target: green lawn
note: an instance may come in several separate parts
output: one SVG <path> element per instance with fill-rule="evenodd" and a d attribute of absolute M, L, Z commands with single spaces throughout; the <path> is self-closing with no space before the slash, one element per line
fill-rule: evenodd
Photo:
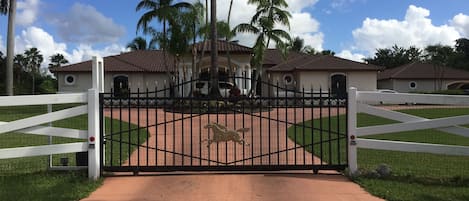
<path fill-rule="evenodd" d="M 379 164 L 387 164 L 392 170 L 391 176 L 384 178 L 377 178 L 372 174 L 367 174 L 354 178 L 355 181 L 365 188 L 368 192 L 388 200 L 404 200 L 408 201 L 427 200 L 433 201 L 454 200 L 469 200 L 469 157 L 440 155 L 421 153 L 413 153 L 394 151 L 387 151 L 364 149 L 358 149 L 358 165 L 362 172 L 371 172 L 376 169 Z M 469 146 L 469 138 L 467 138 L 431 129 L 425 130 L 368 136 L 365 138 L 376 139 L 430 143 Z M 452 116 L 465 115 L 469 114 L 469 108 L 457 108 L 455 109 L 428 109 L 400 110 L 402 112 L 431 119 Z M 390 120 L 365 114 L 358 114 L 358 127 L 395 123 L 395 121 Z M 297 132 L 296 139 L 298 143 L 303 144 L 302 133 L 298 133 L 301 129 L 302 125 L 296 127 Z M 345 116 L 331 118 L 331 125 L 338 121 L 345 125 Z M 295 140 L 295 127 L 289 128 L 289 137 Z M 323 128 L 328 129 L 329 122 L 328 119 L 322 119 Z M 314 120 L 315 129 L 319 126 L 321 120 Z M 314 140 L 320 139 L 318 132 L 314 131 Z M 322 139 L 328 139 L 329 133 L 323 132 Z M 306 143 L 311 139 L 311 135 L 305 135 Z M 314 147 L 315 155 L 318 155 L 318 146 Z M 337 156 L 336 151 L 332 148 L 332 155 Z M 331 131 L 336 132 L 335 126 L 331 126 Z M 331 160 L 325 154 L 324 161 Z M 310 125 L 311 121 L 304 124 Z M 344 128 L 339 129 L 342 133 Z M 323 148 L 328 146 L 327 142 Z"/>
<path fill-rule="evenodd" d="M 48 166 L 48 156 L 33 157 L 1 160 L 0 161 L 0 200 L 29 200 L 78 200 L 87 196 L 102 184 L 102 180 L 94 181 L 89 181 L 87 177 L 87 171 L 56 172 L 47 170 Z M 0 134 L 0 148 L 18 147 L 48 144 L 48 137 L 15 133 Z M 11 121 L 27 117 L 46 113 L 47 109 L 46 106 L 23 106 L 19 107 L 0 107 L 0 121 Z M 87 115 L 80 116 L 54 122 L 52 123 L 56 127 L 73 128 L 87 130 Z M 53 164 L 57 166 L 60 165 L 60 158 L 67 157 L 69 160 L 69 165 L 75 165 L 75 154 L 60 154 L 53 157 Z M 119 121 L 105 118 L 106 132 L 110 131 L 110 122 L 113 121 L 114 131 L 119 128 Z M 131 143 L 137 144 L 137 125 L 130 125 L 131 133 Z M 53 139 L 54 144 L 57 144 L 80 141 L 73 139 L 55 137 Z M 140 129 L 140 143 L 145 142 L 146 138 L 146 133 L 144 129 Z M 129 151 L 127 146 L 123 146 L 123 159 L 127 159 Z M 73 106 L 75 105 L 54 105 L 54 110 Z M 123 141 L 128 141 L 128 132 L 122 134 Z M 128 123 L 122 123 L 123 130 L 128 130 Z M 109 149 L 106 149 L 107 161 L 110 157 Z M 137 147 L 132 146 L 130 153 Z M 118 153 L 113 153 L 116 159 Z"/>

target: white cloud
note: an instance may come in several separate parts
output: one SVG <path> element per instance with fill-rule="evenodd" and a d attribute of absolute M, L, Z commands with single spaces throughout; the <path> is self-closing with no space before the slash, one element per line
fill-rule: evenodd
<path fill-rule="evenodd" d="M 91 59 L 92 56 L 98 56 L 103 57 L 111 55 L 115 55 L 120 53 L 126 51 L 126 48 L 120 45 L 116 44 L 112 44 L 101 49 L 95 49 L 91 46 L 86 44 L 79 44 L 77 48 L 73 49 L 71 53 L 69 53 L 70 61 L 70 63 L 74 63 L 82 61 Z"/>
<path fill-rule="evenodd" d="M 450 24 L 456 28 L 461 34 L 464 37 L 469 37 L 469 16 L 461 13 L 457 15 L 450 21 Z"/>
<path fill-rule="evenodd" d="M 16 24 L 23 26 L 27 26 L 32 24 L 36 21 L 38 13 L 38 9 L 40 4 L 40 0 L 25 0 L 23 1 L 18 1 L 17 6 L 17 11 L 18 13 L 16 19 Z"/>
<path fill-rule="evenodd" d="M 362 50 L 371 54 L 378 48 L 388 48 L 396 44 L 405 47 L 414 46 L 422 48 L 432 44 L 454 45 L 455 40 L 462 37 L 456 28 L 448 25 L 443 25 L 439 26 L 433 25 L 430 17 L 430 11 L 424 8 L 413 6 L 415 5 L 410 5 L 403 21 L 400 21 L 395 19 L 383 20 L 366 18 L 360 28 L 356 29 L 352 32 L 354 39 L 354 46 L 352 49 Z"/>
<path fill-rule="evenodd" d="M 64 55 L 67 60 L 71 63 L 75 63 L 83 61 L 91 58 L 91 56 L 100 56 L 102 57 L 120 53 L 121 52 L 125 51 L 125 47 L 115 44 L 110 45 L 105 47 L 101 49 L 94 49 L 92 46 L 84 44 L 80 44 L 74 49 L 69 51 L 65 43 L 56 42 L 53 36 L 48 33 L 42 29 L 37 27 L 32 26 L 22 31 L 20 35 L 16 36 L 16 54 L 24 53 L 24 50 L 28 49 L 32 47 L 36 47 L 40 51 L 44 58 L 44 61 L 42 65 L 45 69 L 49 63 L 49 57 L 55 54 L 59 53 Z"/>
<path fill-rule="evenodd" d="M 75 3 L 67 13 L 66 15 L 56 17 L 51 21 L 57 28 L 58 35 L 67 42 L 85 43 L 90 44 L 104 42 L 116 42 L 119 38 L 125 34 L 125 28 L 122 26 L 115 23 L 112 18 L 106 17 L 92 6 L 79 3 Z"/>
<path fill-rule="evenodd" d="M 305 45 L 309 45 L 319 51 L 323 50 L 322 45 L 324 41 L 324 34 L 319 31 L 320 23 L 315 19 L 308 13 L 293 13 L 290 21 L 291 29 L 290 31 L 293 36 L 298 36 L 304 39 Z"/>
<path fill-rule="evenodd" d="M 347 59 L 359 62 L 363 62 L 363 60 L 365 57 L 364 55 L 356 53 L 352 53 L 351 51 L 347 50 L 343 50 L 339 53 L 335 55 L 337 56 L 345 59 Z"/>
<path fill-rule="evenodd" d="M 286 0 L 289 6 L 288 9 L 291 12 L 301 12 L 303 9 L 314 6 L 319 0 Z"/>

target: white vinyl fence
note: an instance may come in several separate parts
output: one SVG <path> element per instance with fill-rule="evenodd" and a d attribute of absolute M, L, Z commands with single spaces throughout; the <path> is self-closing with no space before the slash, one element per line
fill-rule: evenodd
<path fill-rule="evenodd" d="M 411 152 L 415 152 L 439 154 L 465 156 L 469 156 L 469 147 L 465 146 L 445 145 L 383 140 L 365 139 L 359 137 L 369 135 L 417 130 L 428 129 L 435 129 L 460 136 L 469 137 L 469 128 L 462 127 L 457 125 L 462 125 L 469 124 L 469 115 L 450 117 L 435 119 L 428 119 L 368 105 L 367 103 L 385 102 L 391 104 L 401 104 L 410 103 L 440 105 L 458 105 L 469 106 L 469 96 L 459 95 L 436 95 L 418 94 L 396 93 L 383 93 L 363 91 L 358 91 L 353 87 L 349 89 L 348 135 L 349 139 L 349 167 L 351 174 L 357 170 L 357 148 Z M 402 123 L 364 127 L 357 128 L 357 113 L 364 113 L 397 121 Z"/>
<path fill-rule="evenodd" d="M 90 179 L 97 179 L 100 174 L 100 161 L 99 108 L 99 92 L 103 90 L 103 62 L 102 58 L 93 57 L 93 68 L 92 72 L 93 80 L 93 88 L 83 93 L 44 95 L 13 96 L 5 97 L 0 97 L 0 107 L 17 106 L 58 104 L 79 103 L 84 103 L 88 104 L 62 110 L 9 122 L 0 122 L 0 135 L 10 132 L 23 133 L 37 135 L 63 137 L 77 139 L 87 139 L 87 142 L 80 142 L 63 144 L 36 146 L 0 149 L 0 159 L 18 158 L 36 156 L 58 154 L 80 152 L 84 152 L 88 151 L 88 174 Z M 63 119 L 78 116 L 84 114 L 88 114 L 88 130 L 81 130 L 41 126 L 41 125 Z"/>

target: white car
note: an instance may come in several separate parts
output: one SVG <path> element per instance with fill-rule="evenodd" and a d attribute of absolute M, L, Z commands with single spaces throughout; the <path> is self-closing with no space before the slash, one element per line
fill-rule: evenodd
<path fill-rule="evenodd" d="M 219 81 L 219 87 L 220 93 L 222 96 L 223 97 L 229 97 L 230 95 L 230 91 L 234 85 L 233 83 L 229 82 L 225 82 Z M 210 86 L 210 81 L 200 81 L 196 83 L 196 88 L 200 93 L 202 95 L 208 95 L 209 90 Z"/>

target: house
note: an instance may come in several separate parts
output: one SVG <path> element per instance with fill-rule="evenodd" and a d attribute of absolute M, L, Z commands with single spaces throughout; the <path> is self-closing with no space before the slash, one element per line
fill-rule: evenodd
<path fill-rule="evenodd" d="M 168 54 L 165 55 L 161 50 L 147 50 L 145 51 L 134 51 L 112 56 L 104 57 L 105 83 L 105 92 L 110 92 L 112 88 L 114 93 L 126 92 L 128 88 L 135 93 L 138 89 L 147 90 L 162 89 L 169 86 L 170 79 L 188 80 L 193 77 L 192 60 L 192 55 L 189 54 L 178 57 Z M 228 74 L 230 64 L 235 71 L 236 75 L 240 77 L 245 74 L 249 79 L 251 75 L 250 61 L 252 53 L 252 49 L 235 43 L 231 43 L 219 40 L 217 44 L 219 56 L 218 60 L 220 80 L 225 81 Z M 86 61 L 61 67 L 51 68 L 50 71 L 55 74 L 58 81 L 58 89 L 59 93 L 81 92 L 91 88 L 91 61 Z M 204 48 L 201 42 L 195 45 L 196 49 L 200 54 L 203 49 L 205 55 L 201 60 L 200 65 L 200 69 L 197 69 L 197 74 L 201 80 L 209 80 L 210 58 L 210 41 L 207 41 Z M 250 88 L 250 82 L 242 83 L 238 80 L 240 88 L 246 91 Z M 229 62 L 227 56 L 229 51 L 231 58 Z"/>
<path fill-rule="evenodd" d="M 163 88 L 165 84 L 169 83 L 167 72 L 174 73 L 174 68 L 165 69 L 163 55 L 162 51 L 152 50 L 147 51 L 134 51 L 112 56 L 104 57 L 105 80 L 105 84 L 104 88 L 105 92 L 110 92 L 112 88 L 115 92 L 126 90 L 129 88 L 133 91 L 137 91 L 137 88 L 145 89 L 146 88 L 153 89 L 156 87 Z M 50 68 L 50 71 L 55 74 L 58 81 L 58 89 L 59 93 L 83 92 L 92 87 L 91 74 L 92 61 L 86 61 L 61 67 Z M 167 60 L 168 66 L 173 66 L 173 60 L 171 55 L 167 55 Z"/>
<path fill-rule="evenodd" d="M 378 88 L 383 89 L 392 89 L 399 92 L 430 92 L 439 90 L 456 89 L 461 89 L 465 86 L 469 86 L 469 71 L 467 71 L 446 67 L 436 66 L 430 63 L 416 62 L 394 68 L 385 70 L 378 73 Z"/>
<path fill-rule="evenodd" d="M 362 91 L 372 91 L 376 90 L 377 82 L 377 73 L 381 68 L 377 66 L 353 61 L 328 55 L 310 55 L 297 53 L 293 57 L 274 66 L 266 70 L 274 82 L 283 84 L 287 88 L 296 89 L 294 90 L 316 91 L 321 90 L 326 91 L 331 90 L 331 94 L 335 94 L 339 96 L 344 96 L 346 93 L 348 88 L 353 86 Z"/>
<path fill-rule="evenodd" d="M 361 90 L 376 90 L 377 73 L 380 68 L 376 66 L 352 61 L 332 56 L 318 56 L 292 52 L 285 59 L 279 50 L 271 49 L 266 51 L 263 66 L 262 80 L 269 80 L 289 89 L 301 90 L 303 86 L 310 91 L 312 85 L 315 91 L 321 88 L 325 91 L 331 89 L 332 93 L 345 94 L 348 87 L 354 86 Z M 178 56 L 166 55 L 166 66 L 163 52 L 158 50 L 138 51 L 128 52 L 104 58 L 105 80 L 105 91 L 110 92 L 113 88 L 113 92 L 118 94 L 125 92 L 129 89 L 135 92 L 139 89 L 144 90 L 162 89 L 169 84 L 170 79 L 187 80 L 196 77 L 203 81 L 208 81 L 210 77 L 210 40 L 203 44 L 198 42 L 194 47 L 200 55 L 204 49 L 204 55 L 198 67 L 192 65 L 193 56 L 189 54 Z M 242 94 L 246 94 L 252 87 L 250 81 L 244 81 L 241 77 L 251 79 L 255 72 L 250 63 L 252 55 L 252 49 L 238 44 L 219 40 L 217 41 L 218 55 L 219 79 L 223 82 L 234 82 L 240 89 Z M 91 61 L 83 62 L 57 68 L 50 68 L 51 72 L 55 74 L 58 80 L 58 89 L 60 93 L 64 93 L 85 91 L 91 87 Z M 238 77 L 234 80 L 228 80 L 229 74 Z M 184 86 L 189 89 L 179 91 L 189 92 L 190 86 Z M 263 93 L 269 91 L 265 89 Z"/>

